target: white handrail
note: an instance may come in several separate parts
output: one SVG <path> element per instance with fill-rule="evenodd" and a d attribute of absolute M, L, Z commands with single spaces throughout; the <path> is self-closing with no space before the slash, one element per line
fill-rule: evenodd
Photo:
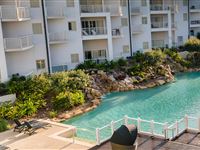
<path fill-rule="evenodd" d="M 108 124 L 101 128 L 97 128 L 96 131 L 96 137 L 97 145 L 99 145 L 104 142 L 110 139 L 115 130 L 115 126 L 117 122 L 118 123 L 124 120 L 124 123 L 122 124 L 128 125 L 129 123 L 129 121 L 136 121 L 137 123 L 138 133 L 141 134 L 158 137 L 164 139 L 169 139 L 171 140 L 185 132 L 187 130 L 200 131 L 200 118 L 192 117 L 190 117 L 186 115 L 185 117 L 168 126 L 168 123 L 164 123 L 156 122 L 152 120 L 151 121 L 147 120 L 144 120 L 140 118 L 133 118 L 126 116 L 123 118 L 119 120 L 115 121 L 113 121 L 109 124 Z M 197 120 L 198 128 L 199 129 L 195 128 L 188 127 L 189 122 L 189 119 Z M 106 128 L 109 132 L 110 130 L 110 135 L 101 139 L 101 137 L 100 135 L 102 130 L 105 130 Z M 143 132 L 141 123 L 148 123 L 150 126 L 150 131 L 144 131 Z M 155 128 L 156 130 L 156 125 L 162 126 L 161 127 L 162 133 L 160 134 L 156 133 Z M 171 136 L 169 136 L 169 134 L 171 131 Z M 185 125 L 181 127 L 181 125 Z"/>
<path fill-rule="evenodd" d="M 104 27 L 91 27 L 89 28 L 82 28 L 82 34 L 83 36 L 98 35 L 103 35 L 107 34 L 107 29 Z"/>

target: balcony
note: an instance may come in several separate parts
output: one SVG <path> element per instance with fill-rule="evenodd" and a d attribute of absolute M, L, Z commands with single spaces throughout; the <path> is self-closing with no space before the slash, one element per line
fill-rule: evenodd
<path fill-rule="evenodd" d="M 168 22 L 159 21 L 157 22 L 152 22 L 151 24 L 152 32 L 166 31 L 168 31 Z"/>
<path fill-rule="evenodd" d="M 30 13 L 30 9 L 25 7 L 21 7 L 9 6 L 1 6 L 1 13 L 2 21 L 5 22 L 11 22 L 22 21 L 26 21 L 31 19 Z"/>
<path fill-rule="evenodd" d="M 82 32 L 83 40 L 88 40 L 103 39 L 107 39 L 107 29 L 104 27 L 95 27 L 93 28 L 82 28 Z"/>
<path fill-rule="evenodd" d="M 140 15 L 141 15 L 141 12 L 140 7 L 135 7 L 131 8 L 131 15 L 135 16 Z"/>
<path fill-rule="evenodd" d="M 141 34 L 143 31 L 143 26 L 141 25 L 133 25 L 132 28 L 132 34 L 134 35 Z"/>
<path fill-rule="evenodd" d="M 111 16 L 122 16 L 122 10 L 121 6 L 117 5 L 113 5 L 115 4 L 111 5 L 104 5 L 106 6 L 100 5 L 81 5 L 80 7 L 81 11 L 80 9 L 81 13 L 85 14 L 83 13 L 110 13 Z"/>
<path fill-rule="evenodd" d="M 152 12 L 150 13 L 168 13 L 166 12 L 170 11 L 174 12 L 175 8 L 175 7 L 171 5 L 157 4 L 151 4 L 150 9 Z"/>
<path fill-rule="evenodd" d="M 200 20 L 192 20 L 191 23 L 190 27 L 200 27 Z"/>
<path fill-rule="evenodd" d="M 52 44 L 60 44 L 68 42 L 67 41 L 67 32 L 65 31 L 61 32 L 59 32 L 49 33 L 49 43 Z"/>
<path fill-rule="evenodd" d="M 164 40 L 152 40 L 152 48 L 162 48 L 166 47 Z"/>
<path fill-rule="evenodd" d="M 16 38 L 4 38 L 4 48 L 6 52 L 10 52 L 23 51 L 31 49 L 34 45 L 33 46 L 32 39 L 32 35 L 27 35 L 29 36 L 25 36 Z"/>
<path fill-rule="evenodd" d="M 64 19 L 66 17 L 65 12 L 65 8 L 63 7 L 49 6 L 46 8 L 47 12 L 47 18 L 50 19 Z"/>
<path fill-rule="evenodd" d="M 200 5 L 194 4 L 196 5 L 192 5 L 190 8 L 190 12 L 192 13 L 196 13 L 200 12 Z"/>
<path fill-rule="evenodd" d="M 112 34 L 113 38 L 121 38 L 122 36 L 122 32 L 120 28 L 114 28 L 116 29 L 112 29 Z"/>

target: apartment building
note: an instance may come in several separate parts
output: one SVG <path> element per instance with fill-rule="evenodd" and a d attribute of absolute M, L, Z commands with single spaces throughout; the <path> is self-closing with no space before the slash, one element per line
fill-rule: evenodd
<path fill-rule="evenodd" d="M 189 35 L 196 36 L 200 30 L 200 2 L 197 0 L 165 0 L 8 0 L 0 0 L 1 10 L 0 35 L 0 78 L 2 82 L 7 80 L 13 74 L 18 73 L 22 75 L 40 74 L 42 72 L 54 72 L 72 69 L 78 64 L 87 60 L 93 60 L 99 62 L 107 60 L 111 60 L 129 56 L 136 51 L 145 51 L 153 48 L 178 46 L 182 45 Z"/>

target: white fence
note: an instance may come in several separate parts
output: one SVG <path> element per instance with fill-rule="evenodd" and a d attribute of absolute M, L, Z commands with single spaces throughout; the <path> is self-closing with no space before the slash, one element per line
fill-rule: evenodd
<path fill-rule="evenodd" d="M 4 43 L 5 51 L 20 50 L 22 50 L 33 46 L 32 39 L 32 35 L 26 35 L 28 36 L 24 36 L 17 38 L 4 38 Z"/>
<path fill-rule="evenodd" d="M 132 124 L 137 125 L 138 131 L 139 134 L 151 136 L 156 137 L 162 139 L 167 139 L 172 140 L 186 131 L 199 132 L 200 132 L 200 118 L 190 117 L 186 115 L 186 116 L 173 124 L 169 126 L 168 127 L 168 123 L 162 123 L 156 122 L 152 120 L 151 121 L 140 119 L 142 118 L 133 118 L 126 116 L 123 118 L 117 121 L 113 121 L 105 126 L 101 128 L 97 128 L 96 131 L 96 141 L 97 145 L 99 145 L 105 142 L 110 139 L 115 130 L 121 126 L 122 125 L 128 125 Z"/>
<path fill-rule="evenodd" d="M 1 16 L 3 20 L 19 20 L 19 21 L 23 19 L 26 19 L 30 18 L 30 9 L 26 7 L 22 7 L 6 6 L 1 6 Z"/>
<path fill-rule="evenodd" d="M 82 34 L 83 36 L 98 35 L 103 35 L 107 34 L 107 29 L 104 27 L 92 27 L 90 28 L 82 28 Z"/>

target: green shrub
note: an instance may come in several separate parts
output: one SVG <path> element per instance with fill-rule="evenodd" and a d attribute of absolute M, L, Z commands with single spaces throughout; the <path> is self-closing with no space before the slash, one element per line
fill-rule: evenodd
<path fill-rule="evenodd" d="M 7 119 L 8 119 L 12 118 L 13 108 L 12 104 L 9 102 L 4 102 L 6 103 L 2 103 L 0 106 L 0 118 Z"/>
<path fill-rule="evenodd" d="M 49 117 L 51 118 L 55 118 L 57 115 L 57 111 L 52 110 L 52 111 L 49 112 Z"/>
<path fill-rule="evenodd" d="M 184 45 L 183 48 L 184 50 L 192 52 L 196 51 L 200 51 L 200 40 L 197 38 L 193 37 L 193 38 L 188 39 Z"/>
<path fill-rule="evenodd" d="M 9 93 L 9 91 L 6 84 L 2 83 L 0 83 L 0 96 L 5 95 Z"/>
<path fill-rule="evenodd" d="M 53 105 L 54 109 L 59 111 L 60 110 L 67 110 L 74 107 L 75 106 L 77 106 L 84 103 L 84 95 L 81 91 L 77 91 L 73 92 L 65 91 L 67 92 L 62 92 L 58 95 L 56 97 L 54 101 L 53 100 Z"/>
<path fill-rule="evenodd" d="M 6 131 L 8 128 L 8 122 L 6 120 L 2 119 L 0 119 L 0 132 Z"/>

